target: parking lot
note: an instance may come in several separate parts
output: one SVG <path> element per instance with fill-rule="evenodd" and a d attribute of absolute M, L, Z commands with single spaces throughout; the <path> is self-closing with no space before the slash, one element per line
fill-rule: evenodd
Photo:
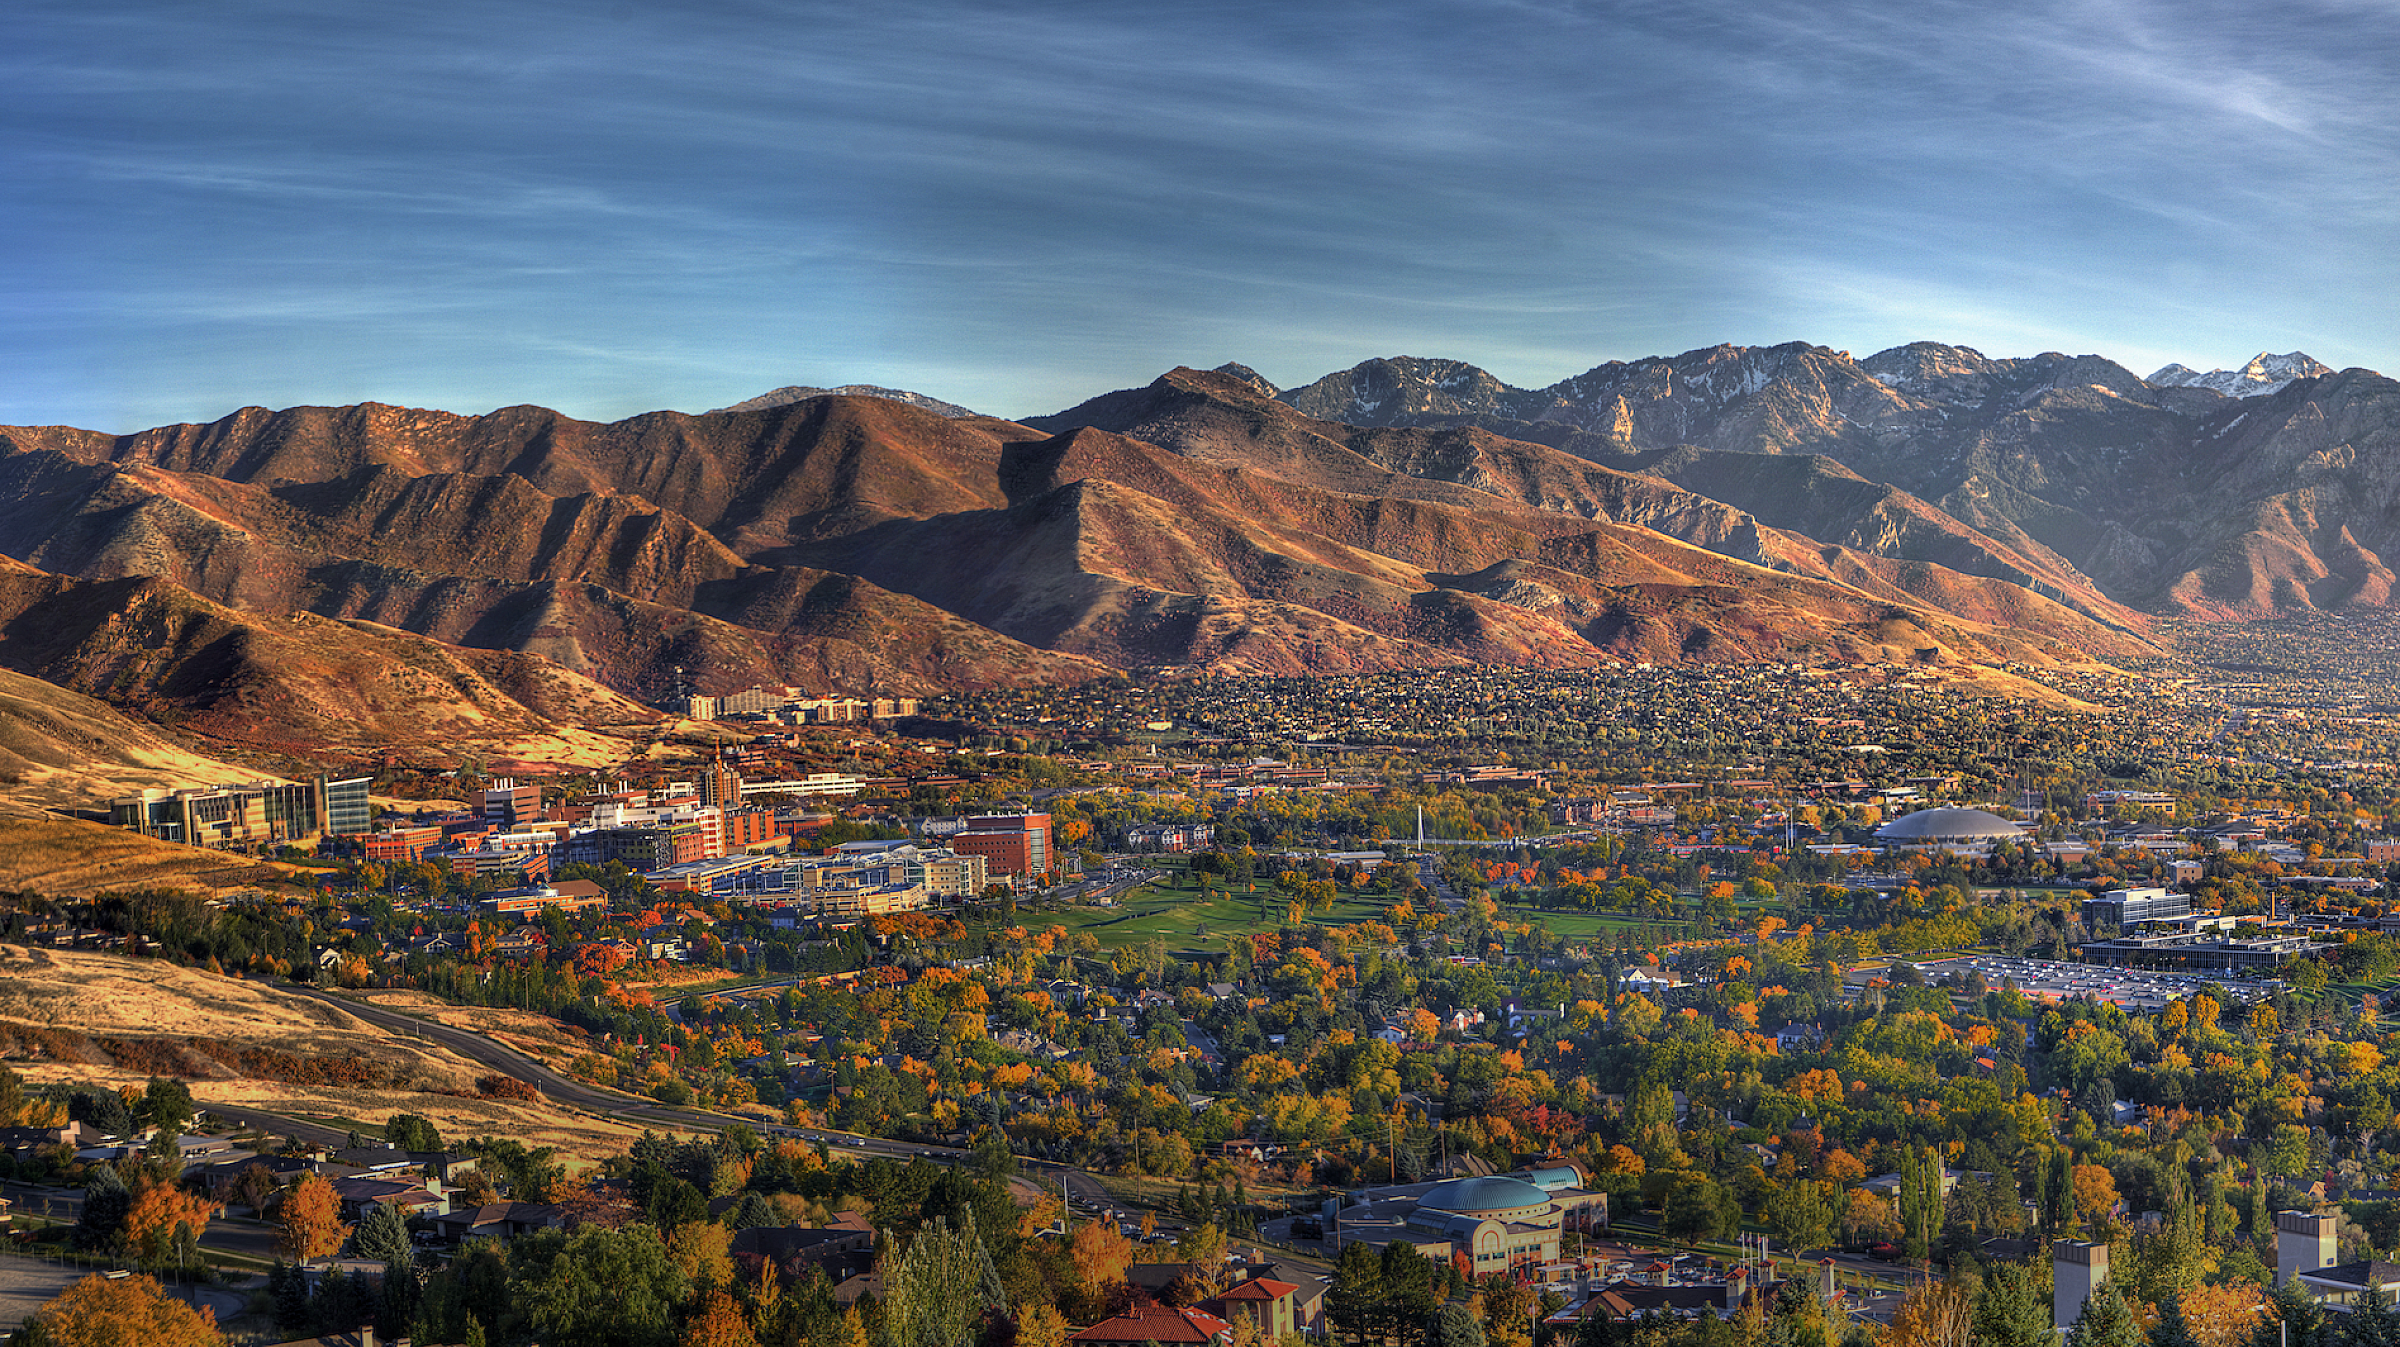
<path fill-rule="evenodd" d="M 1913 965 L 1930 983 L 1974 969 L 1993 990 L 2012 979 L 2018 990 L 2035 999 L 2063 1000 L 2085 995 L 2130 1010 L 2153 1011 L 2212 986 L 2236 1003 L 2246 1003 L 2269 995 L 2283 984 L 2266 980 L 2157 971 L 1992 955 L 1969 955 Z"/>

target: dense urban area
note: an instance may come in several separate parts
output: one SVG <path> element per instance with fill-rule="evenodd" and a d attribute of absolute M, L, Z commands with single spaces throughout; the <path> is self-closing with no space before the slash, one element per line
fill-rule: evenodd
<path fill-rule="evenodd" d="M 2400 1340 L 2400 1056 L 2379 1011 L 2400 973 L 2399 691 L 2377 661 L 2317 659 L 2299 623 L 2133 675 L 2009 669 L 2021 695 L 1993 697 L 1933 665 L 1467 672 L 1315 679 L 1128 680 L 902 704 L 766 690 L 680 702 L 706 749 L 587 777 L 354 775 L 149 792 L 118 801 L 107 821 L 165 842 L 249 851 L 283 877 L 246 894 L 10 895 L 0 945 L 12 966 L 105 952 L 343 999 L 395 991 L 549 1017 L 574 1048 L 539 1061 L 488 1042 L 478 1097 L 569 1105 L 641 1129 L 628 1147 L 581 1154 L 504 1135 L 446 1137 L 415 1107 L 328 1128 L 195 1101 L 188 1063 L 407 1094 L 376 1060 L 113 1038 L 10 1013 L 0 1108 L 20 1251 L 118 1273 L 75 1283 L 20 1329 L 19 1341 L 73 1343 L 130 1322 L 157 1343 L 303 1340 L 810 1347 L 1137 1347 L 1330 1339 L 1359 1347 L 1860 1346 L 2315 1347 Z M 75 1081 L 67 1068 L 104 1062 L 149 1078 L 121 1091 Z"/>

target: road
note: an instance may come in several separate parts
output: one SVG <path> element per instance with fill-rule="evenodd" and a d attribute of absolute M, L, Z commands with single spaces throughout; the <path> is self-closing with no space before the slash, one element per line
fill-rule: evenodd
<path fill-rule="evenodd" d="M 614 1119 L 665 1128 L 716 1131 L 738 1122 L 763 1134 L 792 1137 L 867 1156 L 956 1162 L 971 1157 L 971 1150 L 863 1136 L 827 1128 L 802 1128 L 757 1122 L 699 1110 L 675 1108 L 566 1077 L 521 1052 L 479 1034 L 303 987 L 293 986 L 285 989 L 322 1000 L 374 1025 L 436 1041 L 467 1058 L 527 1082 L 555 1103 Z M 1114 1202 L 1094 1176 L 1082 1170 L 1019 1156 L 1021 1166 L 1056 1182 L 1063 1178 L 1073 1199 L 1103 1209 Z M 250 1115 L 296 1135 L 304 1128 L 335 1137 L 331 1144 L 346 1144 L 347 1133 L 263 1114 Z"/>
<path fill-rule="evenodd" d="M 205 1250 L 266 1262 L 278 1257 L 279 1227 L 255 1219 L 220 1216 L 210 1221 L 201 1239 Z M 81 1188 L 57 1188 L 8 1181 L 0 1183 L 0 1193 L 9 1199 L 16 1213 L 72 1225 L 81 1219 L 84 1198 Z M 283 1120 L 277 1119 L 277 1127 L 284 1127 Z"/>
<path fill-rule="evenodd" d="M 831 1129 L 762 1124 L 699 1110 L 679 1109 L 568 1078 L 514 1048 L 474 1033 L 304 987 L 286 986 L 284 990 L 318 999 L 364 1021 L 395 1032 L 438 1042 L 464 1057 L 529 1083 L 556 1104 L 614 1119 L 671 1129 L 717 1131 L 738 1121 L 766 1134 L 792 1137 L 864 1156 L 956 1162 L 972 1156 L 968 1150 L 862 1136 Z M 211 1104 L 204 1111 L 236 1124 L 334 1149 L 349 1145 L 349 1131 L 283 1115 L 241 1107 Z M 210 1222 L 202 1241 L 205 1249 L 265 1261 L 277 1257 L 278 1228 L 266 1222 L 221 1216 Z M 71 1223 L 81 1218 L 82 1190 L 0 1181 L 0 1191 L 23 1213 Z M 1048 1162 L 1020 1158 L 1024 1168 L 1041 1176 L 1046 1185 L 1063 1185 L 1071 1202 L 1092 1212 L 1113 1210 L 1116 1202 L 1090 1173 Z"/>

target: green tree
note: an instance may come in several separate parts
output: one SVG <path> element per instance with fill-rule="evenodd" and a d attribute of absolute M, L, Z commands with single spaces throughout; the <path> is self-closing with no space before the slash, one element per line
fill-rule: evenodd
<path fill-rule="evenodd" d="M 1810 1180 L 1796 1179 L 1770 1198 L 1762 1213 L 1788 1251 L 1795 1254 L 1830 1243 L 1835 1213 L 1825 1186 Z"/>
<path fill-rule="evenodd" d="M 71 1238 L 78 1248 L 113 1252 L 123 1247 L 125 1225 L 133 1204 L 132 1194 L 114 1167 L 106 1164 L 93 1166 L 85 1185 L 83 1209 Z"/>
<path fill-rule="evenodd" d="M 429 1120 L 419 1115 L 407 1114 L 395 1114 L 385 1125 L 386 1140 L 389 1144 L 402 1150 L 420 1153 L 445 1151 L 446 1147 L 437 1127 Z"/>
<path fill-rule="evenodd" d="M 1973 1312 L 1974 1338 L 1979 1347 L 2054 1347 L 2053 1309 L 2047 1278 L 2034 1266 L 2023 1263 L 2005 1263 L 1992 1267 L 1980 1283 Z"/>
<path fill-rule="evenodd" d="M 588 1226 L 574 1233 L 545 1231 L 513 1241 L 507 1253 L 510 1309 L 523 1337 L 546 1342 L 570 1342 L 598 1347 L 670 1347 L 675 1338 L 677 1308 L 686 1296 L 687 1284 L 656 1231 L 645 1224 L 616 1230 Z"/>
<path fill-rule="evenodd" d="M 1363 1347 L 1375 1329 L 1375 1310 L 1384 1298 L 1381 1262 L 1374 1247 L 1364 1243 L 1353 1242 L 1343 1246 L 1336 1261 L 1333 1284 L 1327 1294 L 1327 1314 L 1337 1332 L 1347 1333 L 1356 1347 Z"/>
<path fill-rule="evenodd" d="M 1900 1185 L 1897 1197 L 1897 1213 L 1903 1227 L 1906 1255 L 1913 1259 L 1924 1259 L 1930 1256 L 1939 1238 L 1944 1210 L 1944 1168 L 1936 1152 L 1929 1147 L 1911 1149 L 1903 1153 L 1899 1169 Z"/>
<path fill-rule="evenodd" d="M 380 1263 L 408 1265 L 413 1261 L 413 1251 L 405 1220 L 396 1205 L 385 1204 L 369 1212 L 358 1224 L 352 1236 L 352 1246 L 355 1256 Z"/>
<path fill-rule="evenodd" d="M 1415 1333 L 1440 1302 L 1434 1292 L 1432 1263 L 1405 1240 L 1395 1240 L 1383 1248 L 1380 1263 L 1383 1297 L 1376 1314 L 1379 1339 L 1389 1342 L 1404 1342 Z"/>
<path fill-rule="evenodd" d="M 954 1229 L 938 1216 L 921 1228 L 886 1274 L 882 1306 L 880 1347 L 967 1347 L 984 1309 L 1003 1307 L 1004 1297 L 969 1210 L 962 1225 Z"/>
<path fill-rule="evenodd" d="M 188 1129 L 194 1117 L 194 1102 L 188 1087 L 182 1081 L 155 1077 L 148 1081 L 139 1110 L 140 1121 L 161 1131 L 180 1135 Z"/>
<path fill-rule="evenodd" d="M 2142 1335 L 2131 1309 L 2113 1282 L 2105 1281 L 2085 1299 L 2078 1318 L 2065 1339 L 2065 1347 L 2143 1347 Z"/>
<path fill-rule="evenodd" d="M 1732 1206 L 1732 1222 L 1727 1221 L 1727 1201 L 1731 1196 L 1705 1177 L 1692 1175 L 1670 1189 L 1662 1209 L 1661 1230 L 1672 1238 L 1694 1243 L 1717 1239 L 1739 1226 L 1739 1204 Z"/>
<path fill-rule="evenodd" d="M 1423 1347 L 1485 1347 L 1486 1339 L 1481 1325 L 1463 1305 L 1446 1304 L 1425 1320 Z"/>

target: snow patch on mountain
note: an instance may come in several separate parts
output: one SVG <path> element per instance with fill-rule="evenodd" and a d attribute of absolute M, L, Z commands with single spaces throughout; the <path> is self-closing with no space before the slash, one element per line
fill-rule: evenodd
<path fill-rule="evenodd" d="M 2207 388 L 2230 397 L 2253 397 L 2275 393 L 2297 379 L 2320 377 L 2334 373 L 2333 369 L 2300 352 L 2277 355 L 2261 352 L 2239 370 L 2220 369 L 2203 373 L 2173 362 L 2150 375 L 2147 382 L 2155 386 Z"/>

